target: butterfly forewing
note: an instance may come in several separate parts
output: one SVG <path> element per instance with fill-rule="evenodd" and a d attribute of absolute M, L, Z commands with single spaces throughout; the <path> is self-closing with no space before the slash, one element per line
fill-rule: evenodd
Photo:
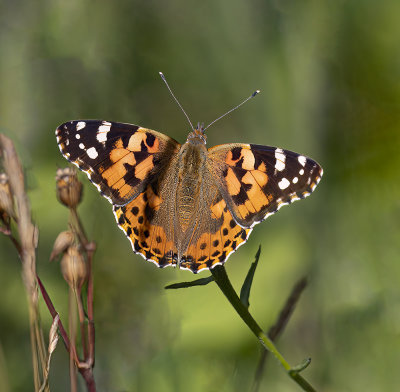
<path fill-rule="evenodd" d="M 92 120 L 78 120 L 65 123 L 58 127 L 56 131 L 58 145 L 63 155 L 87 174 L 90 179 L 110 202 L 117 205 L 123 205 L 139 195 L 145 188 L 153 176 L 157 176 L 173 154 L 179 150 L 180 145 L 173 139 L 161 133 L 131 124 Z"/>
<path fill-rule="evenodd" d="M 315 188 L 322 176 L 322 168 L 313 160 L 304 156 L 291 151 L 273 147 L 249 144 L 231 144 L 217 146 L 209 149 L 210 158 L 223 196 L 237 223 L 244 227 L 251 227 L 275 212 L 282 206 L 296 200 L 307 197 Z"/>

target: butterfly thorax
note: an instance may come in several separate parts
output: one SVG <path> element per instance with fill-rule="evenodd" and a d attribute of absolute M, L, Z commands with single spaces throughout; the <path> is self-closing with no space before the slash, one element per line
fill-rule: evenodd
<path fill-rule="evenodd" d="M 206 144 L 206 136 L 204 133 L 204 128 L 201 126 L 199 126 L 199 127 L 193 130 L 193 132 L 190 132 L 187 138 L 187 143 L 190 143 L 195 145 L 200 144 Z"/>
<path fill-rule="evenodd" d="M 207 151 L 204 143 L 199 143 L 196 139 L 198 138 L 194 138 L 184 144 L 183 144 L 179 152 L 178 165 L 178 181 L 176 193 L 176 209 L 180 226 L 183 233 L 190 227 L 194 217 L 198 211 L 198 207 L 202 185 L 203 172 L 206 168 Z M 192 141 L 196 141 L 198 143 L 192 143 Z"/>

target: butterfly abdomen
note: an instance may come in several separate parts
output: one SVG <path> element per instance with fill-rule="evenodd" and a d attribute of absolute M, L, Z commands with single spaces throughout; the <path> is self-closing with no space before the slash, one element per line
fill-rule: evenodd
<path fill-rule="evenodd" d="M 178 213 L 179 222 L 184 233 L 193 221 L 193 217 L 197 210 L 202 182 L 202 172 L 205 168 L 206 156 L 207 152 L 204 145 L 194 145 L 191 143 L 185 143 L 180 150 L 178 162 L 178 184 L 176 194 L 176 210 Z"/>

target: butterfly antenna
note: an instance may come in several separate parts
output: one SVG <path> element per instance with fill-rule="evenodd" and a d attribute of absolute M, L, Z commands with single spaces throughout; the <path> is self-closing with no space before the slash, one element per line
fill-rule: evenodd
<path fill-rule="evenodd" d="M 162 72 L 159 72 L 160 75 L 162 79 L 166 85 L 170 93 L 182 111 L 186 117 L 194 133 L 194 131 L 195 131 L 192 123 L 190 120 L 189 116 L 187 114 L 178 100 L 173 93 L 169 85 L 168 84 L 164 75 Z"/>
<path fill-rule="evenodd" d="M 260 93 L 260 90 L 256 90 L 252 95 L 247 98 L 242 102 L 241 103 L 230 110 L 213 121 L 205 128 L 204 128 L 203 132 L 216 122 L 218 121 L 230 113 L 237 109 L 249 100 L 253 98 L 258 94 Z"/>

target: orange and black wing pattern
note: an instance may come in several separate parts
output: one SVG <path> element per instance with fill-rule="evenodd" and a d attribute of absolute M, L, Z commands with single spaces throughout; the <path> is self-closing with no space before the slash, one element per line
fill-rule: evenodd
<path fill-rule="evenodd" d="M 180 146 L 176 141 L 161 133 L 134 125 L 121 123 L 91 120 L 79 120 L 65 123 L 58 127 L 56 131 L 58 145 L 63 155 L 85 173 L 101 193 L 105 197 L 113 204 L 114 214 L 118 224 L 130 240 L 134 252 L 162 267 L 169 265 L 173 262 L 176 251 L 170 233 L 166 233 L 170 224 L 170 220 L 157 221 L 156 216 L 162 202 L 158 187 L 160 180 L 169 166 L 170 161 L 179 150 Z"/>
<path fill-rule="evenodd" d="M 61 153 L 71 162 L 87 174 L 92 183 L 96 185 L 102 195 L 115 205 L 124 205 L 144 191 L 153 177 L 158 176 L 162 169 L 170 159 L 179 149 L 180 145 L 173 139 L 161 133 L 134 125 L 130 124 L 93 120 L 79 120 L 67 122 L 59 126 L 56 131 L 57 140 Z"/>
<path fill-rule="evenodd" d="M 214 147 L 209 149 L 209 155 L 221 193 L 236 222 L 244 228 L 250 228 L 274 213 L 282 206 L 306 197 L 312 193 L 322 176 L 323 172 L 321 166 L 313 160 L 300 154 L 274 147 L 250 144 L 228 144 Z"/>
<path fill-rule="evenodd" d="M 202 230 L 199 236 L 196 236 L 195 240 L 190 243 L 182 259 L 181 268 L 190 270 L 195 273 L 205 269 L 213 268 L 214 266 L 223 264 L 227 260 L 229 256 L 245 243 L 252 229 L 248 228 L 243 228 L 237 224 L 227 206 L 226 202 L 218 190 L 215 198 L 212 203 L 208 207 L 208 211 L 204 211 L 201 218 L 202 224 L 199 225 Z"/>
<path fill-rule="evenodd" d="M 162 268 L 177 263 L 176 255 L 177 251 L 171 235 L 169 231 L 170 220 L 164 221 L 156 218 L 163 200 L 155 188 L 154 183 L 147 185 L 145 190 L 134 199 L 124 206 L 120 206 L 114 205 L 114 214 L 118 224 L 130 240 L 133 251 Z"/>

